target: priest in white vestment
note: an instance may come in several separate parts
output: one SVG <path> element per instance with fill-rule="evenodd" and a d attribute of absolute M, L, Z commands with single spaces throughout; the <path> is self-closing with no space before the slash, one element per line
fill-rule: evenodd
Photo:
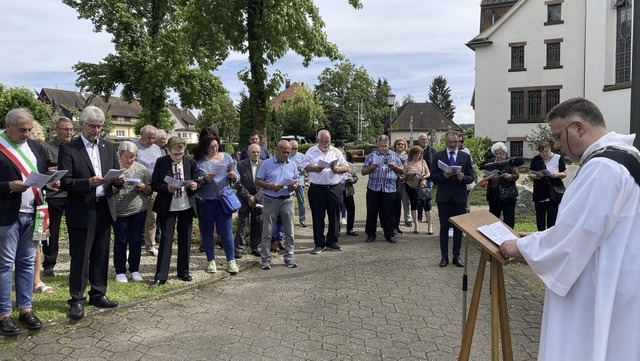
<path fill-rule="evenodd" d="M 547 288 L 545 299 L 538 360 L 565 360 L 597 361 L 640 360 L 640 187 L 624 165 L 606 157 L 592 157 L 595 151 L 605 147 L 614 147 L 625 150 L 638 157 L 638 150 L 632 146 L 635 135 L 621 135 L 607 130 L 602 114 L 594 104 L 582 98 L 574 98 L 559 104 L 547 115 L 555 145 L 573 161 L 580 161 L 582 165 L 575 179 L 566 191 L 560 206 L 556 226 L 516 240 L 506 241 L 500 249 L 507 258 L 522 255 Z"/>

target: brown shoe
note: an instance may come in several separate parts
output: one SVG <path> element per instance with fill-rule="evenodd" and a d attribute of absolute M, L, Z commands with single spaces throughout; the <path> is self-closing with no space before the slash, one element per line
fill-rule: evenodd
<path fill-rule="evenodd" d="M 282 241 L 278 241 L 280 242 L 277 242 L 277 246 L 279 249 L 280 250 L 286 250 L 286 249 Z"/>

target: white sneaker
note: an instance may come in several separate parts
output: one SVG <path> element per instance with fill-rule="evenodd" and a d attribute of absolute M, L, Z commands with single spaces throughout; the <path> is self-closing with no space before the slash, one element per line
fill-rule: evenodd
<path fill-rule="evenodd" d="M 448 237 L 451 238 L 453 237 L 453 228 L 450 228 L 448 231 Z"/>
<path fill-rule="evenodd" d="M 128 282 L 126 274 L 116 274 L 116 278 L 115 276 L 116 282 L 122 283 L 126 283 Z"/>
<path fill-rule="evenodd" d="M 153 247 L 147 251 L 149 253 L 156 257 L 158 256 L 158 249 L 155 247 Z"/>
<path fill-rule="evenodd" d="M 346 218 L 341 218 L 341 225 L 347 225 L 347 221 Z"/>
<path fill-rule="evenodd" d="M 132 280 L 136 282 L 139 282 L 144 281 L 143 277 L 141 276 L 139 272 L 132 272 L 131 275 Z"/>

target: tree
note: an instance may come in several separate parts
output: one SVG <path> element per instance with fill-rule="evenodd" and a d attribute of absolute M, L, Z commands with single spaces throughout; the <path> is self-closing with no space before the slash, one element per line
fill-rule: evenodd
<path fill-rule="evenodd" d="M 265 142 L 267 133 L 267 121 L 269 116 L 268 101 L 283 82 L 283 74 L 275 72 L 269 77 L 267 66 L 271 65 L 291 51 L 301 56 L 303 66 L 307 67 L 313 58 L 324 57 L 334 60 L 341 58 L 336 45 L 329 42 L 324 31 L 324 23 L 321 18 L 318 9 L 311 0 L 272 1 L 258 0 L 234 0 L 222 1 L 194 0 L 198 13 L 193 19 L 221 19 L 221 28 L 214 26 L 202 30 L 200 35 L 206 38 L 219 37 L 222 30 L 225 39 L 228 39 L 232 50 L 248 55 L 249 67 L 240 73 L 239 77 L 247 86 L 249 93 L 249 100 L 253 115 L 253 127 Z M 347 0 L 356 10 L 362 6 L 360 0 Z"/>
<path fill-rule="evenodd" d="M 409 93 L 403 97 L 402 104 L 403 105 L 410 103 L 415 103 L 415 101 L 411 93 Z"/>
<path fill-rule="evenodd" d="M 196 123 L 196 128 L 199 133 L 204 128 L 208 126 L 215 130 L 219 137 L 229 142 L 238 142 L 238 125 L 240 118 L 231 98 L 226 94 L 223 95 L 217 95 L 214 99 L 214 105 L 203 109 Z"/>
<path fill-rule="evenodd" d="M 452 121 L 455 113 L 455 107 L 451 98 L 451 91 L 444 76 L 439 75 L 434 78 L 429 88 L 428 97 L 428 101 L 434 105 L 446 116 Z"/>
<path fill-rule="evenodd" d="M 334 66 L 334 68 L 326 68 L 318 77 L 318 83 L 314 90 L 317 101 L 323 107 L 326 118 L 324 124 L 319 124 L 319 129 L 325 128 L 331 131 L 333 139 L 339 139 L 349 141 L 355 140 L 357 136 L 358 124 L 357 113 L 359 103 L 364 110 L 364 117 L 369 120 L 371 128 L 378 129 L 378 120 L 379 113 L 376 109 L 379 107 L 376 95 L 376 85 L 363 67 L 358 68 L 348 60 Z"/>
<path fill-rule="evenodd" d="M 314 95 L 308 87 L 302 85 L 295 90 L 293 97 L 285 102 L 277 111 L 278 120 L 282 126 L 283 133 L 287 135 L 300 135 L 315 138 L 315 126 L 314 121 L 318 120 L 318 124 L 325 124 L 325 116 L 323 108 L 317 103 Z"/>
<path fill-rule="evenodd" d="M 4 128 L 6 115 L 11 110 L 17 108 L 24 108 L 30 111 L 36 120 L 42 125 L 44 129 L 48 131 L 52 129 L 54 113 L 50 107 L 36 98 L 33 92 L 28 89 L 22 87 L 10 88 L 6 88 L 0 83 L 0 128 Z"/>
<path fill-rule="evenodd" d="M 554 140 L 549 126 L 546 122 L 541 124 L 537 124 L 535 129 L 533 130 L 531 134 L 526 136 L 530 150 L 537 153 L 537 147 L 539 142 L 546 141 L 550 144 L 552 152 L 559 153 L 559 151 L 554 145 Z"/>
<path fill-rule="evenodd" d="M 205 47 L 200 38 L 192 35 L 202 29 L 186 26 L 185 15 L 198 10 L 192 10 L 193 3 L 177 0 L 62 0 L 65 4 L 77 10 L 80 18 L 92 20 L 95 32 L 105 31 L 112 34 L 116 53 L 107 55 L 99 64 L 80 62 L 72 67 L 78 74 L 77 85 L 107 98 L 122 84 L 121 97 L 127 101 L 138 100 L 142 108 L 139 124 L 152 124 L 160 128 L 170 129 L 170 115 L 166 107 L 169 90 L 178 93 L 182 107 L 206 108 L 217 93 L 222 93 L 223 89 L 219 79 L 210 73 L 228 56 L 228 44 L 217 35 L 214 47 L 210 42 Z"/>

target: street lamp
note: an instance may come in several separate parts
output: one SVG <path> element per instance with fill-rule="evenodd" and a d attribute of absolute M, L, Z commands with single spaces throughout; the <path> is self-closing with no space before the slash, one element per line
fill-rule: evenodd
<path fill-rule="evenodd" d="M 392 109 L 394 105 L 395 101 L 395 94 L 389 92 L 387 96 L 386 95 L 387 104 L 389 108 L 389 127 L 387 130 L 389 138 L 391 135 L 392 115 Z"/>
<path fill-rule="evenodd" d="M 412 117 L 411 115 L 409 124 L 410 132 L 410 142 L 409 142 L 412 147 L 413 145 L 413 115 Z"/>
<path fill-rule="evenodd" d="M 314 119 L 313 123 L 315 128 L 315 135 L 317 139 L 318 129 L 318 123 L 319 123 L 317 119 Z"/>

